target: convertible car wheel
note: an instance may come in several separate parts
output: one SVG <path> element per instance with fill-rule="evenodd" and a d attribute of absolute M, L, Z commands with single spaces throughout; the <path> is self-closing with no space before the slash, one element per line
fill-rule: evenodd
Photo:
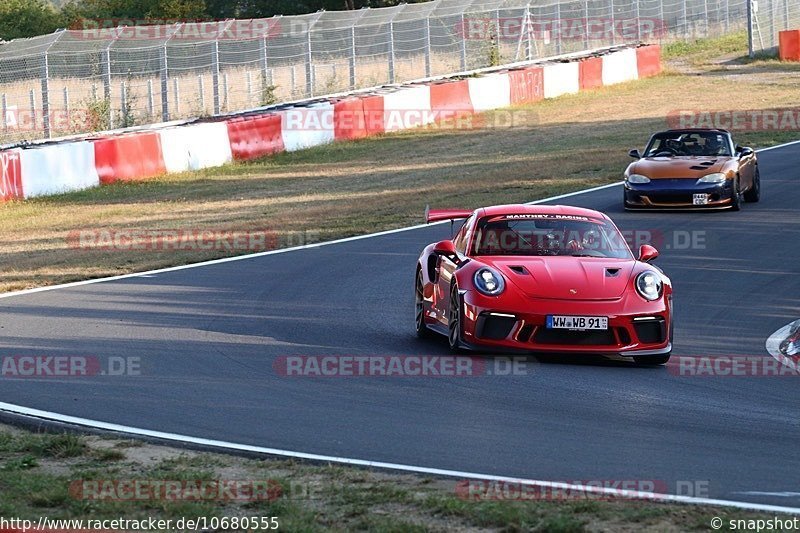
<path fill-rule="evenodd" d="M 738 177 L 734 179 L 733 188 L 731 200 L 731 209 L 734 211 L 738 211 L 741 209 L 742 199 L 742 194 L 740 188 L 739 179 Z"/>
<path fill-rule="evenodd" d="M 745 201 L 754 203 L 759 201 L 760 197 L 760 174 L 758 168 L 756 168 L 752 187 L 744 194 Z"/>

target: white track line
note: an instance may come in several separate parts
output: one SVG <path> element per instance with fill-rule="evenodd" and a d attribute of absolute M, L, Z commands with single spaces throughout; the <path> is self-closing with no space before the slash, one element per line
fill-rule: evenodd
<path fill-rule="evenodd" d="M 107 277 L 98 278 L 56 285 L 46 286 L 0 294 L 0 299 L 67 288 L 138 277 L 149 277 L 155 274 L 171 272 L 257 258 L 261 257 L 338 244 L 414 230 L 430 226 L 447 223 L 447 220 L 430 224 L 423 224 L 329 241 L 269 251 L 253 253 L 178 266 Z M 532 205 L 539 204 L 573 196 L 592 192 L 620 185 L 621 181 L 600 186 L 533 201 L 528 204 Z"/>
<path fill-rule="evenodd" d="M 137 428 L 28 408 L 0 401 L 0 411 L 49 421 L 170 441 L 230 450 L 344 464 L 474 480 L 485 480 L 526 484 L 544 487 L 603 494 L 625 498 L 648 499 L 664 502 L 731 507 L 746 510 L 800 514 L 799 508 L 666 494 L 650 493 L 519 478 L 399 464 L 314 454 L 248 445 Z M 428 226 L 424 224 L 316 244 L 283 249 L 137 273 L 24 290 L 0 295 L 2 298 L 148 275 L 200 267 L 341 243 L 408 231 Z M 618 186 L 620 182 L 605 185 L 530 202 L 534 205 Z M 795 141 L 757 151 L 764 151 L 800 143 Z"/>
<path fill-rule="evenodd" d="M 409 465 L 323 455 L 241 444 L 132 427 L 22 407 L 6 403 L 0 402 L 0 411 L 32 418 L 144 437 L 226 450 L 286 457 L 314 461 L 345 464 L 356 466 L 385 469 L 456 478 L 460 480 L 484 480 L 528 485 L 607 495 L 620 498 L 654 500 L 667 503 L 722 506 L 747 510 L 799 514 L 800 508 L 685 496 L 626 490 L 603 487 L 528 479 Z"/>

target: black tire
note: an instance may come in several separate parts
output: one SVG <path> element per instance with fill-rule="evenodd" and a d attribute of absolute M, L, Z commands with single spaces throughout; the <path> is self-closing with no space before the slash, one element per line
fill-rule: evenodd
<path fill-rule="evenodd" d="M 634 356 L 634 360 L 637 364 L 644 365 L 662 365 L 666 364 L 669 360 L 671 356 L 671 351 L 667 353 L 660 355 L 638 356 Z"/>
<path fill-rule="evenodd" d="M 461 352 L 461 342 L 462 324 L 461 303 L 457 285 L 453 284 L 451 289 L 450 302 L 448 313 L 448 342 L 450 349 L 453 353 L 457 353 Z"/>
<path fill-rule="evenodd" d="M 739 179 L 738 175 L 734 180 L 733 184 L 731 208 L 734 211 L 738 211 L 741 209 L 742 199 L 742 195 L 740 189 Z"/>
<path fill-rule="evenodd" d="M 760 201 L 760 173 L 758 167 L 756 167 L 753 180 L 753 185 L 748 191 L 744 193 L 744 200 L 747 202 L 754 203 Z"/>
<path fill-rule="evenodd" d="M 433 337 L 433 332 L 424 324 L 424 302 L 423 293 L 422 274 L 421 270 L 418 270 L 415 283 L 415 328 L 417 337 L 425 339 Z"/>

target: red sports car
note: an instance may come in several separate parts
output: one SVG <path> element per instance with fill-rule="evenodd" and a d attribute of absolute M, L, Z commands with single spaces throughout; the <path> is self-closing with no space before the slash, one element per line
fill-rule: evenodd
<path fill-rule="evenodd" d="M 641 246 L 638 259 L 634 257 L 625 239 L 609 217 L 597 211 L 569 206 L 503 205 L 474 210 L 429 210 L 426 216 L 428 222 L 467 219 L 453 239 L 428 245 L 419 257 L 416 272 L 416 331 L 421 338 L 436 332 L 447 336 L 451 349 L 457 352 L 460 348 L 573 354 L 623 355 L 643 364 L 665 364 L 670 357 L 672 345 L 672 289 L 670 281 L 661 270 L 648 263 L 659 255 L 656 249 L 648 245 Z"/>

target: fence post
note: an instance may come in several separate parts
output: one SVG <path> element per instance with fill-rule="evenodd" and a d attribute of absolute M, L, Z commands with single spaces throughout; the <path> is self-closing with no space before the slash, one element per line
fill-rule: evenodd
<path fill-rule="evenodd" d="M 614 0 L 610 0 L 610 13 L 611 41 L 612 45 L 616 45 L 616 30 L 615 13 L 615 9 Z"/>
<path fill-rule="evenodd" d="M 427 15 L 425 21 L 425 77 L 431 77 L 431 34 L 430 19 L 430 15 Z"/>
<path fill-rule="evenodd" d="M 776 16 L 775 12 L 776 10 L 775 0 L 769 0 L 770 14 L 770 46 L 777 45 Z"/>
<path fill-rule="evenodd" d="M 173 94 L 175 105 L 175 111 L 176 115 L 180 115 L 180 99 L 179 78 L 175 78 L 173 81 Z"/>
<path fill-rule="evenodd" d="M 219 42 L 216 38 L 213 43 L 213 49 L 211 69 L 212 78 L 213 114 L 218 115 L 220 112 L 220 82 L 219 78 L 220 74 L 219 55 Z"/>
<path fill-rule="evenodd" d="M 495 26 L 494 31 L 495 35 L 494 42 L 493 46 L 496 46 L 497 60 L 499 64 L 503 64 L 502 53 L 502 42 L 503 40 L 501 34 L 501 24 L 500 9 L 496 9 L 495 14 Z"/>
<path fill-rule="evenodd" d="M 589 0 L 585 0 L 584 5 L 584 48 L 588 50 L 590 47 L 589 42 L 590 38 L 589 31 L 590 26 L 589 19 Z"/>
<path fill-rule="evenodd" d="M 530 2 L 526 6 L 524 18 L 525 31 L 526 45 L 526 60 L 531 61 L 533 58 L 533 50 L 532 33 L 530 13 Z"/>
<path fill-rule="evenodd" d="M 103 77 L 104 91 L 104 99 L 109 100 L 111 99 L 111 86 L 112 82 L 111 67 L 111 62 L 110 45 L 105 48 L 103 56 L 104 58 L 103 65 L 104 73 Z"/>
<path fill-rule="evenodd" d="M 36 128 L 36 103 L 35 92 L 32 88 L 29 92 L 29 102 L 31 117 L 31 121 L 32 127 Z"/>
<path fill-rule="evenodd" d="M 149 117 L 154 117 L 154 97 L 153 84 L 151 79 L 147 79 L 147 87 L 148 109 L 148 113 Z"/>
<path fill-rule="evenodd" d="M 351 45 L 349 59 L 349 85 L 351 90 L 354 90 L 356 87 L 356 60 L 357 56 L 356 45 L 356 34 L 355 23 L 350 27 L 351 33 Z"/>
<path fill-rule="evenodd" d="M 389 22 L 389 56 L 388 60 L 389 78 L 389 83 L 395 83 L 395 50 L 394 39 L 393 22 Z"/>
<path fill-rule="evenodd" d="M 708 4 L 708 0 L 704 0 L 704 17 L 703 19 L 705 23 L 704 33 L 704 37 L 708 37 L 709 35 L 709 19 Z"/>
<path fill-rule="evenodd" d="M 0 104 L 2 115 L 3 132 L 7 134 L 8 128 L 7 120 L 8 112 L 7 98 L 4 92 L 0 97 Z"/>
<path fill-rule="evenodd" d="M 127 100 L 127 89 L 124 81 L 122 81 L 120 88 L 121 101 L 122 123 L 122 127 L 129 127 L 129 122 Z"/>
<path fill-rule="evenodd" d="M 166 42 L 160 51 L 160 71 L 162 119 L 163 122 L 168 122 L 170 118 L 169 107 L 169 103 L 168 70 L 169 66 L 168 61 L 167 46 Z M 179 101 L 176 95 L 175 103 L 177 107 Z"/>
<path fill-rule="evenodd" d="M 221 107 L 227 111 L 229 106 L 229 77 L 227 72 L 223 74 L 223 82 L 222 86 L 223 90 L 222 95 L 222 103 Z"/>
<path fill-rule="evenodd" d="M 46 50 L 43 57 L 43 65 L 41 85 L 43 114 L 43 126 L 46 139 L 47 138 L 51 138 L 49 97 L 49 58 Z"/>
<path fill-rule="evenodd" d="M 748 54 L 750 58 L 754 57 L 753 28 L 753 19 L 752 4 L 752 0 L 746 0 L 747 27 L 748 37 Z"/>
<path fill-rule="evenodd" d="M 461 38 L 462 36 L 461 45 L 461 56 L 460 64 L 462 72 L 467 70 L 467 33 L 466 29 L 464 13 L 462 12 L 460 16 L 460 22 L 461 20 L 460 28 Z"/>
<path fill-rule="evenodd" d="M 205 105 L 204 84 L 203 75 L 198 75 L 198 85 L 199 95 L 200 113 L 205 115 Z"/>
<path fill-rule="evenodd" d="M 637 31 L 636 29 L 637 42 L 641 42 L 642 38 L 641 25 L 641 19 L 640 0 L 635 0 L 636 9 L 635 14 L 636 12 L 636 25 Z"/>
<path fill-rule="evenodd" d="M 724 0 L 725 2 L 725 22 L 724 29 L 725 27 L 725 32 L 728 33 L 729 29 L 729 0 Z"/>
<path fill-rule="evenodd" d="M 682 0 L 682 11 L 684 24 L 683 25 L 683 33 L 684 37 L 688 37 L 689 33 L 688 9 L 687 4 L 687 0 Z"/>
<path fill-rule="evenodd" d="M 556 11 L 555 24 L 551 27 L 554 27 L 557 33 L 556 40 L 556 54 L 560 56 L 562 52 L 561 19 L 561 4 L 560 0 L 556 1 Z"/>
<path fill-rule="evenodd" d="M 65 86 L 63 89 L 63 95 L 64 117 L 69 128 L 70 118 L 70 109 L 69 94 L 68 87 Z"/>
<path fill-rule="evenodd" d="M 312 64 L 312 50 L 311 27 L 307 34 L 305 57 L 306 89 L 306 96 L 313 96 L 314 92 L 314 84 Z"/>
<path fill-rule="evenodd" d="M 784 0 L 783 2 L 784 12 L 784 25 L 783 29 L 787 30 L 789 29 L 790 19 L 790 14 L 789 9 L 788 0 Z"/>

